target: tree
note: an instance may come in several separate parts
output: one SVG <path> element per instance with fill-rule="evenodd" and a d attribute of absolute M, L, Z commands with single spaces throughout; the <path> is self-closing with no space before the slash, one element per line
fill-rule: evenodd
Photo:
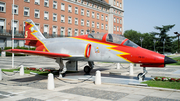
<path fill-rule="evenodd" d="M 140 36 L 141 38 L 141 33 L 131 29 L 132 30 L 127 30 L 124 32 L 124 36 L 135 43 L 139 45 L 141 45 Z"/>
<path fill-rule="evenodd" d="M 156 50 L 161 53 L 163 53 L 163 41 L 165 41 L 165 52 L 173 52 L 173 50 L 174 44 L 172 42 L 175 37 L 171 37 L 166 33 L 175 26 L 175 24 L 173 25 L 168 25 L 164 26 L 164 25 L 161 27 L 157 27 L 159 26 L 153 27 L 156 29 L 160 31 L 160 33 L 154 32 L 150 33 L 154 35 L 155 36 L 159 36 L 155 39 L 157 40 L 156 46 Z"/>

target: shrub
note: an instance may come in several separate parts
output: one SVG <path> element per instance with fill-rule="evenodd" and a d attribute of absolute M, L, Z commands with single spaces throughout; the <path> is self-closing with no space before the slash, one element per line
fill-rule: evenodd
<path fill-rule="evenodd" d="M 180 78 L 175 81 L 180 82 Z"/>
<path fill-rule="evenodd" d="M 162 81 L 168 81 L 168 78 L 164 77 L 163 76 Z"/>
<path fill-rule="evenodd" d="M 177 80 L 174 78 L 170 78 L 171 83 L 172 82 L 175 82 Z"/>
<path fill-rule="evenodd" d="M 157 81 L 161 81 L 161 78 L 159 77 L 155 77 L 156 82 Z"/>

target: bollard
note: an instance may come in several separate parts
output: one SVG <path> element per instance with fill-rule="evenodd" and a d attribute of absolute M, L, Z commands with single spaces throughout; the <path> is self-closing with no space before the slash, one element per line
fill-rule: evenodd
<path fill-rule="evenodd" d="M 0 67 L 0 82 L 2 79 L 2 72 Z"/>
<path fill-rule="evenodd" d="M 23 65 L 19 66 L 21 67 L 20 70 L 20 75 L 23 76 L 24 74 L 24 66 Z"/>
<path fill-rule="evenodd" d="M 139 77 L 139 82 L 142 82 L 142 77 Z"/>
<path fill-rule="evenodd" d="M 51 73 L 49 73 L 48 76 L 48 80 L 47 89 L 49 90 L 53 90 L 54 88 L 54 75 Z"/>
<path fill-rule="evenodd" d="M 120 63 L 117 63 L 117 69 L 120 69 Z"/>
<path fill-rule="evenodd" d="M 96 72 L 95 83 L 97 85 L 101 85 L 101 73 L 98 69 Z"/>
<path fill-rule="evenodd" d="M 131 75 L 132 77 L 133 73 L 133 65 L 134 64 L 130 63 L 130 68 L 129 75 Z"/>

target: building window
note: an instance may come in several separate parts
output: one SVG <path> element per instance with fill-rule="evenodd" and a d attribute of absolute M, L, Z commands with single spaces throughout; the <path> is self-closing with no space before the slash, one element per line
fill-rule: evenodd
<path fill-rule="evenodd" d="M 94 21 L 92 21 L 92 26 L 94 29 L 95 26 Z"/>
<path fill-rule="evenodd" d="M 96 13 L 92 12 L 92 18 L 95 18 L 95 14 Z"/>
<path fill-rule="evenodd" d="M 117 18 L 117 23 L 119 23 L 119 18 Z"/>
<path fill-rule="evenodd" d="M 114 16 L 114 22 L 116 22 L 116 18 Z"/>
<path fill-rule="evenodd" d="M 107 23 L 105 27 L 106 27 L 106 30 L 108 30 L 108 28 Z"/>
<path fill-rule="evenodd" d="M 0 32 L 3 32 L 3 29 L 5 29 L 5 19 L 0 19 Z"/>
<path fill-rule="evenodd" d="M 122 19 L 120 19 L 120 24 L 122 24 Z"/>
<path fill-rule="evenodd" d="M 99 13 L 97 13 L 97 19 L 99 19 Z"/>
<path fill-rule="evenodd" d="M 38 29 L 40 29 L 40 24 L 36 23 L 35 24 Z"/>
<path fill-rule="evenodd" d="M 120 7 L 122 7 L 122 4 L 120 2 Z"/>
<path fill-rule="evenodd" d="M 78 36 L 78 29 L 75 29 L 74 34 L 74 36 Z"/>
<path fill-rule="evenodd" d="M 72 17 L 69 16 L 68 19 L 68 23 L 71 24 L 72 22 Z"/>
<path fill-rule="evenodd" d="M 40 5 L 40 0 L 35 0 L 35 4 Z"/>
<path fill-rule="evenodd" d="M 75 18 L 75 25 L 78 25 L 78 18 Z"/>
<path fill-rule="evenodd" d="M 30 0 L 24 0 L 24 2 L 30 2 Z"/>
<path fill-rule="evenodd" d="M 84 19 L 81 19 L 81 26 L 84 26 Z"/>
<path fill-rule="evenodd" d="M 12 25 L 14 28 L 14 33 L 17 33 L 18 31 L 18 21 L 14 21 L 14 23 L 12 23 Z M 13 24 L 14 24 L 14 25 L 13 26 Z"/>
<path fill-rule="evenodd" d="M 91 16 L 90 15 L 90 13 L 88 9 L 87 11 L 87 17 Z"/>
<path fill-rule="evenodd" d="M 116 0 L 114 0 L 114 5 L 116 5 Z"/>
<path fill-rule="evenodd" d="M 14 10 L 13 10 L 13 7 L 12 7 L 12 11 L 14 11 L 14 14 L 18 14 L 18 6 L 17 5 L 14 5 Z M 12 5 L 13 6 L 13 5 Z"/>
<path fill-rule="evenodd" d="M 5 7 L 6 9 L 5 4 L 6 3 L 0 2 L 0 3 L 0 12 L 5 12 Z"/>
<path fill-rule="evenodd" d="M 102 14 L 101 16 L 101 20 L 104 20 L 104 16 Z"/>
<path fill-rule="evenodd" d="M 44 5 L 45 7 L 49 7 L 49 0 L 44 0 Z"/>
<path fill-rule="evenodd" d="M 49 13 L 46 11 L 44 11 L 44 19 L 47 20 L 49 19 Z"/>
<path fill-rule="evenodd" d="M 117 0 L 117 6 L 119 6 L 119 2 Z"/>
<path fill-rule="evenodd" d="M 84 35 L 84 30 L 81 30 L 81 35 Z"/>
<path fill-rule="evenodd" d="M 84 15 L 84 9 L 81 9 L 81 15 Z"/>
<path fill-rule="evenodd" d="M 72 12 L 72 6 L 70 5 L 68 5 L 68 12 Z"/>
<path fill-rule="evenodd" d="M 122 32 L 122 27 L 120 27 L 120 32 Z"/>
<path fill-rule="evenodd" d="M 49 34 L 49 26 L 48 25 L 44 25 L 44 34 Z"/>
<path fill-rule="evenodd" d="M 53 35 L 57 35 L 57 26 L 53 26 L 53 30 L 52 31 Z"/>
<path fill-rule="evenodd" d="M 61 3 L 61 10 L 65 11 L 63 10 L 65 10 L 65 4 L 63 3 Z"/>
<path fill-rule="evenodd" d="M 116 31 L 116 26 L 114 26 L 114 31 Z"/>
<path fill-rule="evenodd" d="M 55 13 L 53 13 L 53 21 L 57 21 L 57 14 Z"/>
<path fill-rule="evenodd" d="M 24 16 L 29 16 L 29 8 L 25 7 L 24 8 Z"/>
<path fill-rule="evenodd" d="M 119 31 L 119 26 L 117 26 L 117 31 Z"/>
<path fill-rule="evenodd" d="M 108 17 L 106 15 L 105 20 L 108 21 Z"/>
<path fill-rule="evenodd" d="M 65 16 L 63 15 L 61 15 L 61 22 L 65 22 Z"/>
<path fill-rule="evenodd" d="M 65 35 L 65 30 L 64 32 L 65 28 L 63 27 L 61 27 L 61 31 L 60 35 L 63 36 Z"/>
<path fill-rule="evenodd" d="M 39 15 L 40 11 L 36 9 L 35 10 L 35 18 L 40 18 L 40 13 Z"/>
<path fill-rule="evenodd" d="M 104 29 L 104 24 L 102 23 L 101 25 L 101 29 Z"/>
<path fill-rule="evenodd" d="M 87 25 L 89 28 L 89 20 L 87 20 Z"/>
<path fill-rule="evenodd" d="M 78 14 L 78 7 L 75 7 L 75 14 Z"/>
<path fill-rule="evenodd" d="M 68 36 L 72 36 L 71 32 L 71 28 L 68 28 Z"/>
<path fill-rule="evenodd" d="M 99 23 L 97 23 L 97 27 L 99 30 Z"/>
<path fill-rule="evenodd" d="M 53 1 L 53 8 L 56 9 L 57 9 L 57 1 Z"/>

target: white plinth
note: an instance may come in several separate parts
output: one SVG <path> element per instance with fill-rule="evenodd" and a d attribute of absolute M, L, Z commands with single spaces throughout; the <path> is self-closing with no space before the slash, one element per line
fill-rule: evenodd
<path fill-rule="evenodd" d="M 133 73 L 133 65 L 134 64 L 130 63 L 130 70 L 129 75 L 131 75 L 132 77 Z"/>
<path fill-rule="evenodd" d="M 54 75 L 51 73 L 49 73 L 48 76 L 48 80 L 47 89 L 49 90 L 53 90 L 54 88 Z"/>
<path fill-rule="evenodd" d="M 24 74 L 24 66 L 22 64 L 20 67 L 20 75 L 23 76 Z"/>
<path fill-rule="evenodd" d="M 97 85 L 101 85 L 101 73 L 98 69 L 98 71 L 96 71 L 95 84 Z"/>
<path fill-rule="evenodd" d="M 2 72 L 0 67 L 0 82 L 2 79 Z"/>

